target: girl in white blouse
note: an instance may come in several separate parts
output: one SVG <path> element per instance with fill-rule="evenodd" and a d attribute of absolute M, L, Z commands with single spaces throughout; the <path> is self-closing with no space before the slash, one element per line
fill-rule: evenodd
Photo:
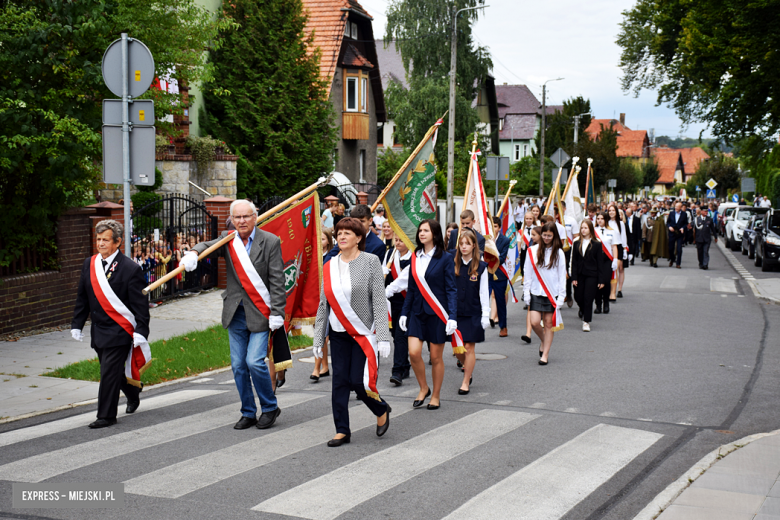
<path fill-rule="evenodd" d="M 613 244 L 617 246 L 617 284 L 611 286 L 610 301 L 615 302 L 617 297 L 622 297 L 622 287 L 625 279 L 624 266 L 624 259 L 627 260 L 628 248 L 628 244 L 626 232 L 626 227 L 621 218 L 617 206 L 613 203 L 607 207 L 608 221 L 608 225 L 615 232 Z"/>
<path fill-rule="evenodd" d="M 561 241 L 554 222 L 548 222 L 542 228 L 540 243 L 531 247 L 526 258 L 525 274 L 523 286 L 524 290 L 524 300 L 530 307 L 532 328 L 542 342 L 540 348 L 540 365 L 547 365 L 549 353 L 553 339 L 555 325 L 553 321 L 557 310 L 563 306 L 566 295 L 566 263 Z M 545 327 L 541 327 L 542 319 Z"/>
<path fill-rule="evenodd" d="M 614 243 L 616 232 L 608 224 L 608 215 L 605 213 L 598 213 L 596 217 L 596 226 L 595 230 L 598 237 L 612 257 L 611 264 L 611 271 L 616 271 L 618 267 L 618 248 Z M 602 314 L 602 309 L 605 314 L 609 314 L 610 287 L 614 288 L 616 284 L 616 279 L 612 279 L 610 284 L 598 292 L 596 298 L 596 308 L 593 314 Z"/>

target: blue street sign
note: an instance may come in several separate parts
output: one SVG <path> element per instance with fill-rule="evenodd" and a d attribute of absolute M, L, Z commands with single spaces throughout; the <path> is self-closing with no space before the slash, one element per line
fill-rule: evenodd
<path fill-rule="evenodd" d="M 707 198 L 716 198 L 716 194 L 715 189 L 707 189 Z"/>
<path fill-rule="evenodd" d="M 700 186 L 696 186 L 695 189 L 696 192 L 700 192 L 701 190 Z"/>
<path fill-rule="evenodd" d="M 736 203 L 740 202 L 739 201 L 739 195 L 735 193 L 735 194 L 732 195 L 732 201 Z"/>

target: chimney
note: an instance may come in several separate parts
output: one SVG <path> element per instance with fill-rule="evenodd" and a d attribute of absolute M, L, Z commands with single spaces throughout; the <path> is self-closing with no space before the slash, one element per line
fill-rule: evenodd
<path fill-rule="evenodd" d="M 625 126 L 625 113 L 620 113 L 620 121 L 621 125 Z"/>

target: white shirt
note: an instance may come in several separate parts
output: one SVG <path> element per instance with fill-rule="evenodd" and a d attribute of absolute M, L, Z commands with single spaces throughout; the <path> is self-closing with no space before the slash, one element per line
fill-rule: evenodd
<path fill-rule="evenodd" d="M 612 243 L 618 246 L 618 250 L 622 249 L 623 245 L 627 244 L 627 239 L 625 231 L 625 225 L 622 226 L 618 223 L 612 220 L 607 224 L 611 229 L 612 227 L 613 237 Z"/>
<path fill-rule="evenodd" d="M 349 263 L 343 261 L 340 254 L 335 258 L 330 261 L 338 261 L 338 270 L 339 278 L 338 282 L 343 291 L 347 301 L 351 301 L 351 283 Z M 345 332 L 346 330 L 344 326 L 343 326 L 332 308 L 331 309 L 329 315 L 329 321 L 331 329 L 336 332 Z"/>
<path fill-rule="evenodd" d="M 567 235 L 570 241 L 573 241 L 574 235 L 579 233 L 578 225 L 575 218 L 568 215 L 564 215 L 564 221 Z"/>
<path fill-rule="evenodd" d="M 118 254 L 119 250 L 118 248 L 114 253 L 109 256 L 108 258 L 104 259 L 107 262 L 104 268 L 104 272 L 106 272 L 107 273 L 110 267 Z M 101 254 L 101 258 L 102 260 L 102 256 Z"/>
<path fill-rule="evenodd" d="M 403 269 L 398 278 L 387 287 L 393 287 L 393 294 L 407 290 L 410 273 L 411 263 L 407 268 Z M 417 264 L 422 270 L 424 274 L 436 250 L 435 246 L 428 254 L 423 251 L 416 252 L 417 258 Z M 405 255 L 402 259 L 410 258 L 411 254 L 411 250 L 407 253 L 409 256 Z"/>
<path fill-rule="evenodd" d="M 375 226 L 378 230 L 381 230 L 383 224 L 387 219 L 384 217 L 380 215 L 376 215 L 373 217 L 373 221 Z"/>
<path fill-rule="evenodd" d="M 544 267 L 540 268 L 536 265 L 536 269 L 548 271 L 553 271 L 553 275 L 546 279 L 547 287 L 552 295 L 558 303 L 562 303 L 566 296 L 566 264 L 564 252 L 561 250 L 558 251 L 558 260 L 556 265 L 552 267 L 545 267 L 550 265 L 551 248 L 547 248 L 545 255 Z M 546 297 L 546 293 L 538 279 L 532 261 L 532 254 L 526 256 L 524 271 L 525 275 L 523 281 L 524 299 L 528 296 L 533 295 Z M 540 245 L 536 245 L 531 248 L 533 255 L 535 260 Z"/>
<path fill-rule="evenodd" d="M 771 200 L 768 198 L 766 198 L 762 200 L 760 206 L 762 208 L 770 208 L 772 207 Z"/>
<path fill-rule="evenodd" d="M 516 223 L 518 223 L 522 224 L 524 217 L 525 213 L 527 209 L 525 204 L 519 204 L 515 206 L 514 214 L 514 218 Z"/>
<path fill-rule="evenodd" d="M 387 286 L 386 293 L 392 295 L 408 290 L 408 285 L 410 265 L 409 265 L 404 268 L 396 279 Z M 399 260 L 406 260 L 411 258 L 412 251 L 408 250 L 406 254 L 400 257 Z M 398 250 L 395 250 L 395 254 L 397 254 Z"/>
<path fill-rule="evenodd" d="M 489 271 L 486 267 L 479 279 L 480 286 L 479 289 L 480 301 L 482 312 L 481 316 L 484 318 L 490 318 L 490 303 L 489 286 L 488 279 Z M 466 266 L 470 263 L 462 259 L 463 266 Z"/>
<path fill-rule="evenodd" d="M 610 256 L 614 254 L 612 248 L 614 236 L 614 230 L 603 228 L 596 227 L 596 230 L 602 242 L 606 248 L 610 252 Z"/>

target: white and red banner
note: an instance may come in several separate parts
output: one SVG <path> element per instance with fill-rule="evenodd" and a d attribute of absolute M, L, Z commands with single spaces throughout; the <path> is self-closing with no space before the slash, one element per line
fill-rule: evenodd
<path fill-rule="evenodd" d="M 445 325 L 450 318 L 446 310 L 433 293 L 425 278 L 425 271 L 421 267 L 418 271 L 417 257 L 417 253 L 412 253 L 410 271 L 420 291 L 424 298 L 439 318 Z M 466 352 L 462 335 L 460 331 L 456 330 L 451 339 L 454 354 L 463 354 Z"/>
<path fill-rule="evenodd" d="M 551 330 L 554 332 L 564 329 L 560 309 L 556 304 L 555 298 L 550 291 L 545 276 L 550 277 L 553 270 L 547 269 L 539 269 L 536 263 L 536 256 L 539 246 L 538 244 L 528 249 L 528 254 L 536 276 L 546 295 L 555 310 L 554 312 L 552 324 L 553 326 Z"/>
<path fill-rule="evenodd" d="M 267 320 L 270 316 L 270 294 L 262 279 L 256 270 L 250 259 L 242 240 L 237 232 L 235 237 L 228 245 L 228 250 L 236 273 L 245 291 L 252 302 Z"/>
<path fill-rule="evenodd" d="M 473 228 L 481 233 L 485 239 L 485 244 L 483 253 L 484 259 L 488 264 L 489 272 L 494 273 L 499 267 L 499 255 L 494 241 L 492 223 L 488 206 L 488 200 L 484 188 L 478 162 L 478 156 L 482 152 L 476 151 L 471 154 L 470 178 L 467 181 L 467 189 L 464 195 L 464 202 L 463 209 L 471 210 L 475 216 L 475 220 Z"/>
<path fill-rule="evenodd" d="M 323 286 L 327 300 L 331 308 L 348 334 L 358 343 L 366 357 L 366 364 L 364 368 L 363 381 L 366 394 L 377 400 L 381 400 L 376 386 L 378 373 L 377 341 L 375 331 L 368 329 L 355 312 L 339 283 L 334 284 L 333 280 L 338 278 L 338 258 L 328 262 L 323 268 Z"/>
<path fill-rule="evenodd" d="M 90 275 L 92 288 L 99 303 L 108 316 L 112 319 L 133 338 L 136 325 L 136 321 L 134 315 L 119 298 L 111 287 L 105 274 L 100 255 L 94 255 L 90 264 Z M 138 387 L 142 386 L 140 380 L 143 373 L 151 363 L 152 359 L 149 343 L 145 341 L 138 345 L 134 345 L 129 352 L 125 365 L 125 373 L 128 383 Z"/>

